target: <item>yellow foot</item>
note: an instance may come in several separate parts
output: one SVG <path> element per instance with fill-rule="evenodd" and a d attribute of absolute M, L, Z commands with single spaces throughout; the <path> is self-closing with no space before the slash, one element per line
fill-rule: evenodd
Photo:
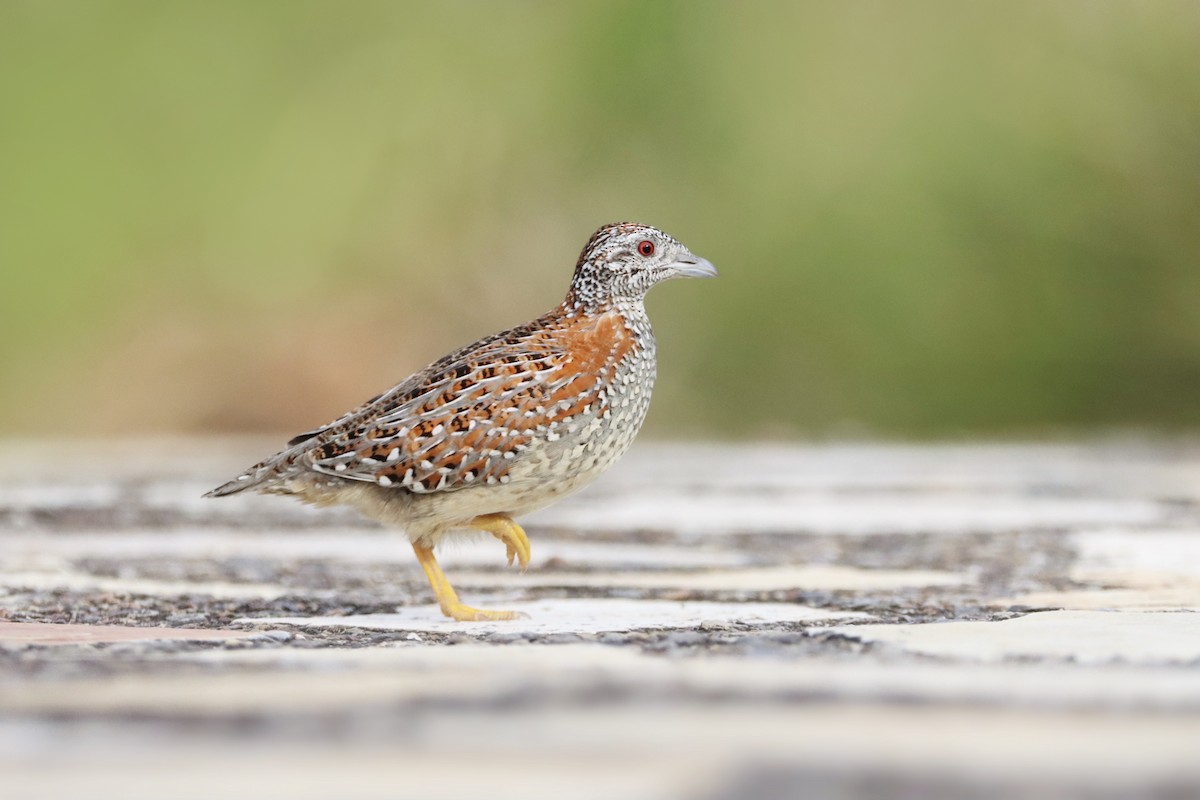
<path fill-rule="evenodd" d="M 466 605 L 460 602 L 456 593 L 438 564 L 431 547 L 413 541 L 413 549 L 428 579 L 443 613 L 457 621 L 499 621 L 529 618 L 521 612 L 480 610 Z M 522 565 L 528 563 L 528 541 L 525 540 L 526 547 Z"/>
<path fill-rule="evenodd" d="M 526 570 L 530 561 L 531 549 L 529 539 L 521 527 L 507 514 L 499 513 L 478 516 L 470 523 L 472 527 L 489 532 L 506 545 L 507 557 L 507 563 L 510 567 L 516 558 L 519 563 L 522 573 Z"/>
<path fill-rule="evenodd" d="M 497 611 L 477 609 L 461 603 L 456 603 L 448 606 L 442 606 L 443 613 L 457 621 L 502 621 L 520 619 L 529 619 L 528 615 L 521 612 L 507 611 Z"/>

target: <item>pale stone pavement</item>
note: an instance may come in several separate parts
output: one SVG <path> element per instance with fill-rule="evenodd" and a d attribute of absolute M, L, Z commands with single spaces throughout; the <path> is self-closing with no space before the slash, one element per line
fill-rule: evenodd
<path fill-rule="evenodd" d="M 441 560 L 465 601 L 485 607 L 520 609 L 529 620 L 466 625 L 443 620 L 404 538 L 339 511 L 317 511 L 280 498 L 200 499 L 199 495 L 274 447 L 273 440 L 166 440 L 121 442 L 13 443 L 0 447 L 0 788 L 4 797 L 170 798 L 733 798 L 1198 797 L 1200 782 L 1200 442 L 1126 440 L 1038 445 L 640 446 L 596 486 L 526 520 L 534 557 L 527 574 L 504 567 L 503 547 L 490 538 L 453 543 Z"/>

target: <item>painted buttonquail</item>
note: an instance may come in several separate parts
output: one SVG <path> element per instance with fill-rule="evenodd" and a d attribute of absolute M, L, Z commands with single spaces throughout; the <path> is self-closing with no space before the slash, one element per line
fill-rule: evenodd
<path fill-rule="evenodd" d="M 446 534 L 462 528 L 488 532 L 505 543 L 510 566 L 515 558 L 524 570 L 530 558 L 530 541 L 513 517 L 545 506 L 593 481 L 627 450 L 644 420 L 655 378 L 655 340 L 643 303 L 649 288 L 672 277 L 715 277 L 715 267 L 660 230 L 633 222 L 602 226 L 585 245 L 563 304 L 531 322 L 480 340 L 446 356 L 338 420 L 289 440 L 287 448 L 205 495 L 219 497 L 247 490 L 292 496 L 317 505 L 348 504 L 369 518 L 403 527 L 445 614 L 457 620 L 504 620 L 521 616 L 513 612 L 480 610 L 462 604 L 434 557 L 433 548 Z"/>

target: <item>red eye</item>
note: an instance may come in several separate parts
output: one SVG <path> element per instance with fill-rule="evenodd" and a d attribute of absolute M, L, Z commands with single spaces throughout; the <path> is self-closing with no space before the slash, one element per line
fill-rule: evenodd
<path fill-rule="evenodd" d="M 655 250 L 655 246 L 653 242 L 649 240 L 642 240 L 637 247 L 638 252 L 643 256 L 648 257 L 654 254 Z"/>

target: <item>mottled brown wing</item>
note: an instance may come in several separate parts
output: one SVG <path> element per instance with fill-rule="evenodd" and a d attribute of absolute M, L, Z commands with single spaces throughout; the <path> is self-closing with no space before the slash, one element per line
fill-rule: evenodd
<path fill-rule="evenodd" d="M 564 426 L 572 426 L 575 417 L 603 399 L 600 379 L 566 343 L 570 339 L 544 335 L 524 337 L 517 331 L 446 358 L 375 402 L 377 407 L 344 424 L 336 434 L 317 437 L 306 457 L 313 469 L 323 473 L 421 493 L 461 489 L 477 483 L 508 483 L 510 470 L 536 437 L 555 442 Z"/>
<path fill-rule="evenodd" d="M 292 438 L 288 447 L 207 494 L 218 497 L 251 489 L 288 492 L 287 478 L 304 470 L 421 493 L 458 490 L 478 483 L 507 483 L 512 468 L 537 440 L 548 442 L 577 433 L 583 418 L 602 418 L 610 413 L 618 364 L 637 350 L 638 343 L 615 312 L 586 318 L 561 307 L 540 319 L 461 348 L 332 423 Z"/>

